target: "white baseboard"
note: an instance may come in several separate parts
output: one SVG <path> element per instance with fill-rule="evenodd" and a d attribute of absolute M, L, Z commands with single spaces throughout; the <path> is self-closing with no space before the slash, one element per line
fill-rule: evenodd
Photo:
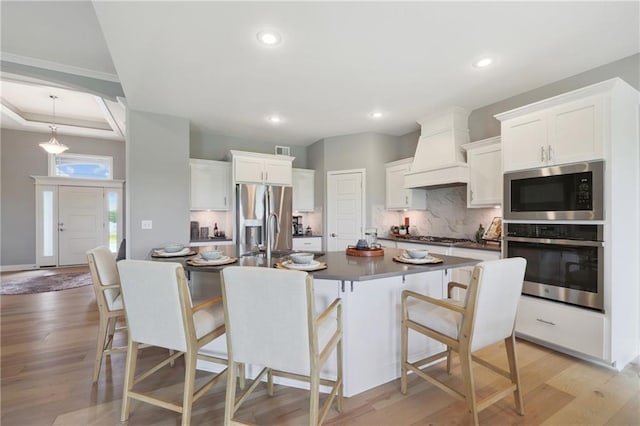
<path fill-rule="evenodd" d="M 0 265 L 0 270 L 1 272 L 12 271 L 18 271 L 31 270 L 38 269 L 36 264 L 25 264 L 23 265 Z"/>

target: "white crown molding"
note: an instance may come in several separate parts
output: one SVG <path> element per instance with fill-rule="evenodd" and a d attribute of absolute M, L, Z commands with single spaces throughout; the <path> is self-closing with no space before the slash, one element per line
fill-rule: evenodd
<path fill-rule="evenodd" d="M 114 132 L 120 137 L 124 137 L 124 133 L 113 116 L 112 112 L 106 104 L 103 98 L 95 96 L 96 103 L 98 104 L 102 111 L 105 119 Z"/>
<path fill-rule="evenodd" d="M 0 105 L 0 110 L 4 115 L 2 118 L 2 128 L 26 131 L 30 131 L 49 134 L 51 122 L 29 121 L 3 102 Z M 91 128 L 64 124 L 57 124 L 58 132 L 58 136 L 65 135 L 77 136 L 124 141 L 124 136 L 117 125 L 111 130 Z M 13 120 L 16 125 L 12 125 L 9 120 Z"/>
<path fill-rule="evenodd" d="M 97 71 L 88 69 L 44 60 L 5 52 L 0 52 L 0 56 L 3 61 L 17 63 L 23 65 L 30 66 L 71 74 L 102 80 L 120 83 L 118 76 L 115 74 Z"/>

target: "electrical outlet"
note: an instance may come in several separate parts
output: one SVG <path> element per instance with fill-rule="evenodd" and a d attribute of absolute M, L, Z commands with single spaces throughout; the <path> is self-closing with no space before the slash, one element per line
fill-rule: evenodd
<path fill-rule="evenodd" d="M 152 220 L 142 220 L 141 224 L 141 228 L 144 229 L 152 229 Z"/>

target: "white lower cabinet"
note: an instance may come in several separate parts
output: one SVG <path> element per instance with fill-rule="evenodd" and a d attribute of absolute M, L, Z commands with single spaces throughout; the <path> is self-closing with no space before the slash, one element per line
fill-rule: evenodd
<path fill-rule="evenodd" d="M 525 296 L 521 296 L 516 324 L 516 332 L 524 337 L 529 337 L 593 357 L 607 361 L 609 357 L 605 349 L 606 323 L 604 314 L 599 313 L 558 303 Z"/>
<path fill-rule="evenodd" d="M 322 237 L 305 237 L 297 238 L 293 238 L 292 246 L 293 250 L 318 251 L 322 251 Z"/>

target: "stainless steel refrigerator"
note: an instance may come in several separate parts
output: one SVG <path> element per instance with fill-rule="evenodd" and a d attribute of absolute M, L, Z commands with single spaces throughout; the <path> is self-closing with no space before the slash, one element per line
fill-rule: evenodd
<path fill-rule="evenodd" d="M 269 228 L 273 234 L 271 251 L 286 251 L 292 249 L 292 188 L 285 186 L 277 186 L 257 184 L 236 184 L 236 236 L 237 254 L 242 255 L 264 249 L 267 239 L 267 221 L 271 217 Z"/>

